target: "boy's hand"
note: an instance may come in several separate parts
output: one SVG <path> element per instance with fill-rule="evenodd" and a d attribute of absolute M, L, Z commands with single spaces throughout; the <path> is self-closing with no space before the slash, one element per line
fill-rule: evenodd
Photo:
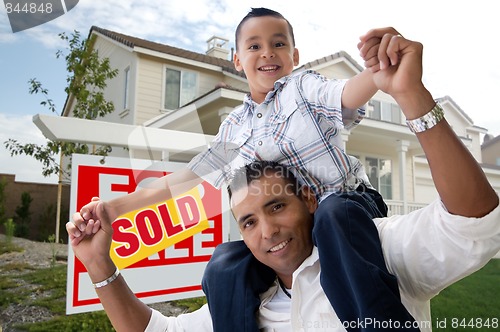
<path fill-rule="evenodd" d="M 379 62 L 378 69 L 376 69 L 377 65 L 373 67 L 373 80 L 377 88 L 392 96 L 400 106 L 407 119 L 413 119 L 422 116 L 422 110 L 425 109 L 425 112 L 432 108 L 433 100 L 425 98 L 426 102 L 430 105 L 415 107 L 415 100 L 419 100 L 430 95 L 428 91 L 424 86 L 422 82 L 422 62 L 423 46 L 421 43 L 409 40 L 400 35 L 398 31 L 391 27 L 387 28 L 372 29 L 360 38 L 361 52 L 367 59 L 373 57 L 374 47 L 378 48 L 376 56 Z M 377 45 L 376 40 L 379 40 L 378 46 Z"/>
<path fill-rule="evenodd" d="M 387 58 L 386 50 L 390 47 L 391 43 L 395 43 L 391 38 L 400 38 L 401 36 L 398 31 L 391 27 L 385 27 L 387 28 L 373 29 L 371 30 L 364 35 L 360 37 L 360 41 L 357 46 L 360 52 L 360 56 L 363 58 L 365 67 L 369 69 L 374 73 L 379 71 L 380 69 L 384 69 L 392 65 L 396 65 L 399 60 L 397 56 L 391 55 L 391 58 Z"/>
<path fill-rule="evenodd" d="M 378 53 L 381 41 L 381 38 L 375 37 L 369 39 L 365 41 L 360 41 L 357 46 L 359 51 L 360 51 L 360 55 L 364 61 L 364 66 L 372 72 L 374 73 L 380 70 L 380 62 L 378 58 Z"/>

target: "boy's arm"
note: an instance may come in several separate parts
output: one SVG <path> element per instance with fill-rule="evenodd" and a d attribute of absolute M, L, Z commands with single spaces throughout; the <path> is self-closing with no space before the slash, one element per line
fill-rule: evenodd
<path fill-rule="evenodd" d="M 364 71 L 349 79 L 346 83 L 343 90 L 342 95 L 342 109 L 345 110 L 345 109 L 354 111 L 368 102 L 377 91 L 378 90 L 376 86 L 373 81 L 373 74 L 371 70 L 365 69 Z"/>
<path fill-rule="evenodd" d="M 343 112 L 349 111 L 353 112 L 367 103 L 378 90 L 378 89 L 373 80 L 373 73 L 379 69 L 379 62 L 378 55 L 381 39 L 377 36 L 372 36 L 359 42 L 357 46 L 364 60 L 364 64 L 366 68 L 364 71 L 351 78 L 346 83 L 342 95 L 342 106 Z"/>
<path fill-rule="evenodd" d="M 144 188 L 135 191 L 127 195 L 116 198 L 106 202 L 102 202 L 95 200 L 82 207 L 80 213 L 73 215 L 73 223 L 78 228 L 67 230 L 72 232 L 69 234 L 74 237 L 76 242 L 83 233 L 84 235 L 86 229 L 92 229 L 99 218 L 97 211 L 98 205 L 101 205 L 107 216 L 112 221 L 122 214 L 162 201 L 175 197 L 193 188 L 204 181 L 204 180 L 187 168 L 184 168 L 162 177 L 154 181 Z M 105 232 L 112 233 L 111 223 L 108 224 L 101 224 L 101 227 L 105 227 Z"/>

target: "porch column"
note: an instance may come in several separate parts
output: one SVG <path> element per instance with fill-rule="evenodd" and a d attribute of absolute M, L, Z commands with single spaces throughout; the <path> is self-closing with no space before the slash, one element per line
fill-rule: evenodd
<path fill-rule="evenodd" d="M 399 175 L 400 199 L 403 203 L 403 213 L 406 214 L 408 213 L 407 199 L 406 194 L 406 153 L 410 144 L 410 142 L 406 140 L 397 140 L 397 149 L 399 160 Z"/>
<path fill-rule="evenodd" d="M 349 139 L 349 137 L 351 134 L 351 132 L 345 129 L 342 129 L 341 131 L 342 145 L 342 149 L 346 150 L 346 145 Z"/>

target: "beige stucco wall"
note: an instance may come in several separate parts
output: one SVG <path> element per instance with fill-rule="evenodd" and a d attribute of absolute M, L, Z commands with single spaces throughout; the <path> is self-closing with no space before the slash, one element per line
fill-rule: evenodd
<path fill-rule="evenodd" d="M 500 139 L 492 144 L 484 145 L 482 151 L 482 161 L 487 164 L 500 166 Z"/>

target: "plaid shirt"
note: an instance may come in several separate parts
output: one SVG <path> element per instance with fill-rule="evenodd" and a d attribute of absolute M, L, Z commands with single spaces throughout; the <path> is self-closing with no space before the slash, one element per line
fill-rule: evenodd
<path fill-rule="evenodd" d="M 356 185 L 360 180 L 371 187 L 367 177 L 359 160 L 346 154 L 343 149 L 342 139 L 340 135 L 342 128 L 352 128 L 360 122 L 365 113 L 362 108 L 355 111 L 341 110 L 341 96 L 346 80 L 328 79 L 313 71 L 305 71 L 300 73 L 284 77 L 276 82 L 273 90 L 268 93 L 263 103 L 257 105 L 247 94 L 243 104 L 230 113 L 220 126 L 219 132 L 208 150 L 199 154 L 189 163 L 188 168 L 218 188 L 229 181 L 232 171 L 256 160 L 271 160 L 295 167 L 300 182 L 311 187 L 319 199 L 337 190 L 346 188 L 346 184 Z"/>

